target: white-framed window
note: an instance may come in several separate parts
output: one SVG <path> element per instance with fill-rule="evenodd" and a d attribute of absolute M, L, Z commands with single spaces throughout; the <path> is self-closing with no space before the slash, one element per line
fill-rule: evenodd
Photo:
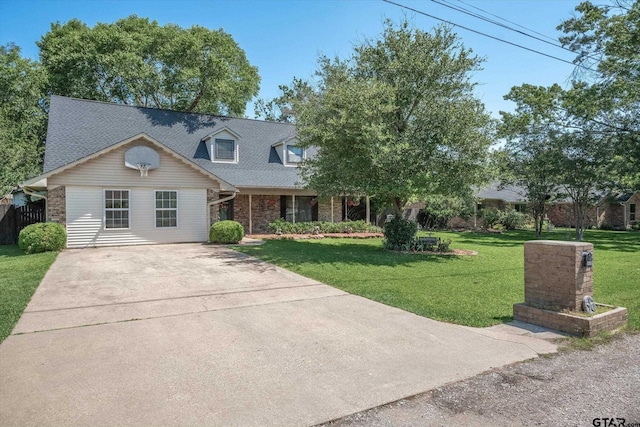
<path fill-rule="evenodd" d="M 130 214 L 130 191 L 125 189 L 104 189 L 104 229 L 130 229 Z"/>
<path fill-rule="evenodd" d="M 155 190 L 155 228 L 176 228 L 178 225 L 178 192 L 174 190 Z"/>
<path fill-rule="evenodd" d="M 636 219 L 636 204 L 630 204 L 629 207 L 630 217 L 630 221 L 635 221 Z"/>
<path fill-rule="evenodd" d="M 304 149 L 296 145 L 290 144 L 285 146 L 285 160 L 287 164 L 296 165 L 304 160 Z"/>
<path fill-rule="evenodd" d="M 232 139 L 226 139 L 216 138 L 213 142 L 211 151 L 212 155 L 212 161 L 221 162 L 237 162 L 238 158 L 238 149 L 236 141 Z"/>

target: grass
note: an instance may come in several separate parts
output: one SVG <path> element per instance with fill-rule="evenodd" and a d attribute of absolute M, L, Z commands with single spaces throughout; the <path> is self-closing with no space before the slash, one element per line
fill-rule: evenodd
<path fill-rule="evenodd" d="M 46 272 L 57 256 L 57 252 L 48 252 L 36 254 L 26 255 L 15 245 L 0 246 L 0 343 L 4 340 L 11 332 Z"/>
<path fill-rule="evenodd" d="M 451 248 L 478 250 L 478 256 L 447 256 L 393 253 L 383 250 L 380 239 L 358 240 L 354 239 L 292 240 L 271 240 L 260 246 L 236 248 L 238 250 L 351 293 L 430 318 L 469 326 L 484 327 L 512 320 L 512 304 L 524 301 L 523 242 L 536 238 L 531 231 L 511 231 L 498 234 L 439 232 L 435 236 L 452 239 Z M 637 259 L 640 254 L 640 233 L 587 230 L 584 241 L 594 243 L 594 298 L 596 302 L 627 307 L 629 312 L 629 330 L 640 330 L 640 264 Z M 557 229 L 542 236 L 544 240 L 569 240 L 567 230 Z"/>

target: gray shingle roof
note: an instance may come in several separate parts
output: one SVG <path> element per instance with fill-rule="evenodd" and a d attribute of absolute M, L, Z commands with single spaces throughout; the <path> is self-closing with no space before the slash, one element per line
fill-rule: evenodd
<path fill-rule="evenodd" d="M 526 202 L 526 190 L 516 186 L 510 186 L 510 185 L 502 187 L 497 183 L 492 184 L 483 188 L 476 192 L 476 197 L 483 199 L 494 199 L 501 200 L 508 203 Z"/>
<path fill-rule="evenodd" d="M 177 153 L 199 165 L 215 175 L 237 187 L 265 187 L 294 188 L 300 180 L 297 168 L 285 167 L 281 162 L 272 145 L 295 136 L 296 131 L 294 125 L 256 120 L 196 114 L 122 105 L 57 96 L 52 96 L 51 100 L 44 166 L 44 174 L 79 160 L 139 134 L 144 133 Z M 203 138 L 224 128 L 239 135 L 239 164 L 211 163 Z"/>

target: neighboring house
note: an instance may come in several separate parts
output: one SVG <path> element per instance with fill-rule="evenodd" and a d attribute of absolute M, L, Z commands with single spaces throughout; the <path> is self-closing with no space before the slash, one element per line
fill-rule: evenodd
<path fill-rule="evenodd" d="M 622 230 L 630 228 L 633 224 L 640 223 L 638 208 L 640 205 L 640 192 L 631 192 L 629 193 L 615 193 L 604 195 L 595 196 L 595 201 L 594 205 L 588 208 L 586 215 L 587 219 L 586 226 Z M 575 223 L 572 206 L 569 200 L 565 200 L 555 204 L 548 210 L 548 217 L 552 224 L 557 226 L 574 227 Z"/>
<path fill-rule="evenodd" d="M 43 174 L 24 183 L 25 192 L 47 191 L 47 219 L 66 225 L 69 248 L 93 246 L 206 241 L 210 224 L 221 219 L 238 220 L 249 234 L 266 232 L 269 223 L 279 218 L 294 222 L 311 221 L 340 221 L 343 207 L 341 198 L 318 199 L 313 191 L 299 187 L 299 162 L 316 153 L 297 146 L 295 126 L 289 124 L 179 112 L 52 96 L 50 107 Z"/>

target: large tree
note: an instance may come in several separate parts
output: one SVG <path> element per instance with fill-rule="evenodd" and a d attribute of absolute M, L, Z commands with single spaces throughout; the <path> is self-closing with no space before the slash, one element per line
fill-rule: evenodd
<path fill-rule="evenodd" d="M 613 149 L 607 138 L 603 138 L 599 130 L 599 125 L 590 120 L 574 115 L 566 105 L 572 102 L 572 94 L 555 85 L 548 87 L 525 85 L 514 87 L 505 98 L 516 102 L 516 109 L 514 113 L 502 112 L 501 134 L 506 140 L 505 148 L 506 158 L 505 164 L 512 167 L 512 181 L 524 187 L 528 192 L 527 196 L 534 207 L 543 213 L 545 198 L 563 192 L 572 202 L 577 240 L 582 240 L 589 207 L 593 204 L 594 192 L 608 187 L 608 180 Z M 536 219 L 541 223 L 541 215 Z"/>
<path fill-rule="evenodd" d="M 607 140 L 617 150 L 611 158 L 611 176 L 618 179 L 611 183 L 627 189 L 640 189 L 640 158 L 640 0 L 614 0 L 606 4 L 598 5 L 585 1 L 576 7 L 578 15 L 562 23 L 559 27 L 565 34 L 559 41 L 576 53 L 576 81 L 566 97 L 565 107 L 574 115 L 583 119 L 593 132 L 593 137 Z"/>
<path fill-rule="evenodd" d="M 19 47 L 10 44 L 6 46 L 0 46 L 0 197 L 24 180 L 40 173 L 46 129 L 46 107 L 44 97 L 46 89 L 46 74 L 38 63 L 21 57 Z"/>
<path fill-rule="evenodd" d="M 227 32 L 195 26 L 185 29 L 173 24 L 161 26 L 155 21 L 133 15 L 110 24 L 100 23 L 91 28 L 75 18 L 64 24 L 55 23 L 38 43 L 41 61 L 50 78 L 50 90 L 55 94 L 142 106 L 216 114 L 242 115 L 248 101 L 257 94 L 260 80 L 257 69 L 248 62 L 244 52 Z"/>
<path fill-rule="evenodd" d="M 409 28 L 406 22 L 397 27 L 387 21 L 382 37 L 355 47 L 353 55 L 347 59 L 320 57 L 315 85 L 295 83 L 292 90 L 279 105 L 287 105 L 298 128 L 300 142 L 304 147 L 316 147 L 317 155 L 303 163 L 302 170 L 305 183 L 322 194 L 369 195 L 383 201 L 399 213 L 409 199 L 432 193 L 464 194 L 470 191 L 471 186 L 484 181 L 485 162 L 491 142 L 491 120 L 482 103 L 474 97 L 470 74 L 479 68 L 482 60 L 463 47 L 456 35 L 447 28 L 439 27 L 429 32 Z"/>

